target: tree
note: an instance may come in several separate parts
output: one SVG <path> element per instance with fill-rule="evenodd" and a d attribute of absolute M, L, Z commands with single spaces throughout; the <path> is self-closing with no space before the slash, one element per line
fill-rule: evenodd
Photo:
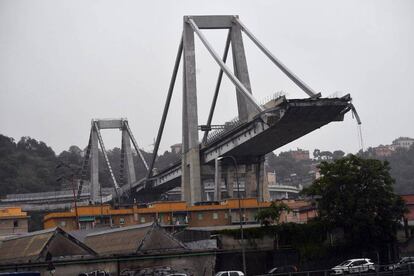
<path fill-rule="evenodd" d="M 332 157 L 335 161 L 336 160 L 344 157 L 345 156 L 345 152 L 341 150 L 335 150 L 334 152 L 333 150 Z"/>
<path fill-rule="evenodd" d="M 62 161 L 68 164 L 72 165 L 81 166 L 83 158 L 82 157 L 82 150 L 78 147 L 74 145 L 70 146 L 68 151 L 64 151 L 60 153 L 58 157 L 59 161 Z"/>
<path fill-rule="evenodd" d="M 330 160 L 334 157 L 333 156 L 332 152 L 328 151 L 323 151 L 319 153 L 319 161 L 320 159 L 325 160 Z"/>
<path fill-rule="evenodd" d="M 320 150 L 319 149 L 315 149 L 313 153 L 314 159 L 315 159 L 319 160 L 320 158 Z"/>
<path fill-rule="evenodd" d="M 283 211 L 288 212 L 292 211 L 291 210 L 286 204 L 282 202 L 278 203 L 273 201 L 270 206 L 269 208 L 266 208 L 259 211 L 256 216 L 256 220 L 260 221 L 261 225 L 268 226 L 273 222 L 277 224 Z"/>
<path fill-rule="evenodd" d="M 401 197 L 395 194 L 392 186 L 394 181 L 390 175 L 390 168 L 388 162 L 372 159 L 364 159 L 351 154 L 346 157 L 332 162 L 322 162 L 319 167 L 322 177 L 314 181 L 312 185 L 303 191 L 306 195 L 317 197 L 319 215 L 319 219 L 331 229 L 339 227 L 344 230 L 346 241 L 354 245 L 367 246 L 395 241 L 396 230 L 406 209 L 405 204 Z"/>

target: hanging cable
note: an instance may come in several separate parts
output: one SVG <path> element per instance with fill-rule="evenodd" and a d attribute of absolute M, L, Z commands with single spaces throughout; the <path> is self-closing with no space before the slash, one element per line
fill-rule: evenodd
<path fill-rule="evenodd" d="M 351 102 L 350 107 L 352 111 L 352 114 L 355 118 L 357 122 L 357 131 L 359 146 L 361 150 L 362 154 L 364 151 L 364 144 L 362 130 L 362 123 L 360 119 L 359 115 L 356 110 L 353 104 Z"/>

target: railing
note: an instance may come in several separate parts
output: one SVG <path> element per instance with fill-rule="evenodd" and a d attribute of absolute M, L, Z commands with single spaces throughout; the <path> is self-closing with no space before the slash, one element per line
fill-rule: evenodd
<path fill-rule="evenodd" d="M 0 202 L 6 203 L 7 202 L 31 201 L 42 200 L 64 199 L 65 198 L 73 198 L 73 191 L 71 190 L 65 190 L 61 191 L 56 191 L 48 192 L 34 193 L 14 194 L 10 194 L 6 196 L 6 198 L 0 200 Z M 87 187 L 83 189 L 81 196 L 84 197 L 89 197 L 90 193 L 89 194 L 89 189 Z M 104 188 L 102 189 L 103 195 L 111 194 L 110 193 L 112 188 Z"/>
<path fill-rule="evenodd" d="M 224 128 L 222 129 L 220 129 L 210 132 L 207 138 L 207 143 L 205 144 L 209 144 L 218 140 L 222 137 L 236 128 L 242 124 L 242 123 L 237 116 L 236 118 L 234 118 L 230 121 L 225 123 Z"/>
<path fill-rule="evenodd" d="M 207 140 L 206 144 L 209 144 L 218 140 L 242 124 L 243 122 L 240 121 L 238 117 L 236 117 L 224 124 L 224 129 L 220 129 L 210 132 L 208 136 L 207 135 Z M 271 95 L 264 98 L 264 99 L 260 101 L 260 105 L 263 106 L 270 101 L 279 99 L 287 94 L 282 91 L 280 91 Z"/>

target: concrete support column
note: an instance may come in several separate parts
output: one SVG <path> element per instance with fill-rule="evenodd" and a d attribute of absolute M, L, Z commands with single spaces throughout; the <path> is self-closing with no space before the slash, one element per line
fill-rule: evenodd
<path fill-rule="evenodd" d="M 235 179 L 234 174 L 235 171 L 229 167 L 227 167 L 226 170 L 226 184 L 227 192 L 229 197 L 232 198 L 234 197 L 234 183 Z"/>
<path fill-rule="evenodd" d="M 99 157 L 98 140 L 98 136 L 97 132 L 94 127 L 92 127 L 91 132 L 91 178 L 90 176 L 91 181 L 90 186 L 90 201 L 93 203 L 98 202 L 99 194 Z"/>
<path fill-rule="evenodd" d="M 135 170 L 133 162 L 133 157 L 131 147 L 131 143 L 129 135 L 127 130 L 125 129 L 123 130 L 122 131 L 122 144 L 124 148 L 125 152 L 124 158 L 125 158 L 124 163 L 126 166 L 127 184 L 129 185 L 135 182 L 136 182 L 136 177 Z"/>
<path fill-rule="evenodd" d="M 216 201 L 220 201 L 221 199 L 221 164 L 220 160 L 215 159 L 215 183 L 214 200 Z"/>
<path fill-rule="evenodd" d="M 257 169 L 254 163 L 249 165 L 246 165 L 246 169 L 245 186 L 245 196 L 248 198 L 257 196 L 257 182 L 256 173 Z M 248 167 L 250 167 L 249 171 L 248 168 Z"/>
<path fill-rule="evenodd" d="M 233 24 L 231 31 L 231 46 L 232 50 L 234 71 L 235 75 L 239 80 L 251 94 L 251 87 L 248 70 L 246 58 L 242 36 L 241 27 L 237 24 Z M 238 112 L 240 121 L 246 121 L 252 116 L 256 114 L 256 110 L 254 106 L 248 102 L 242 92 L 236 89 L 238 109 Z"/>
<path fill-rule="evenodd" d="M 264 156 L 263 159 L 260 163 L 258 178 L 259 178 L 258 185 L 258 200 L 261 201 L 269 201 L 270 199 L 270 195 L 268 186 L 269 186 L 267 175 L 266 166 L 266 161 Z"/>
<path fill-rule="evenodd" d="M 263 182 L 264 178 L 261 176 L 261 172 L 262 164 L 263 163 L 259 162 L 255 164 L 254 163 L 255 171 L 255 175 L 256 193 L 256 197 L 258 201 L 262 201 L 263 189 Z"/>
<path fill-rule="evenodd" d="M 183 142 L 182 179 L 182 192 L 183 200 L 193 205 L 196 202 L 201 201 L 201 178 L 200 159 L 199 148 L 198 125 L 197 100 L 196 74 L 194 35 L 192 28 L 188 23 L 184 22 L 183 41 L 183 94 L 183 120 L 182 124 L 183 130 Z"/>

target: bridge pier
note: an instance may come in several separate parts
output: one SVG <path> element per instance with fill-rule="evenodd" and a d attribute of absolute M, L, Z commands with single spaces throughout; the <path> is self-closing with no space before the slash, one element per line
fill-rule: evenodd
<path fill-rule="evenodd" d="M 269 200 L 269 194 L 267 186 L 264 157 L 261 158 L 253 157 L 251 158 L 244 158 L 242 163 L 238 164 L 238 177 L 241 197 L 256 198 L 260 201 Z M 221 165 L 222 162 L 216 160 L 214 164 L 214 176 L 213 174 L 212 165 L 206 165 L 202 166 L 203 192 L 202 200 L 207 200 L 207 196 L 203 193 L 207 191 L 205 183 L 214 183 L 214 200 L 218 201 L 224 198 L 231 198 L 238 197 L 236 171 L 233 164 L 228 162 Z M 226 189 L 224 196 L 222 193 L 221 185 L 224 181 Z"/>
<path fill-rule="evenodd" d="M 216 201 L 220 201 L 222 197 L 221 192 L 222 175 L 221 170 L 221 162 L 217 159 L 215 159 L 215 178 L 214 185 L 215 189 L 214 192 L 214 200 Z"/>
<path fill-rule="evenodd" d="M 182 183 L 181 187 L 182 191 L 182 199 L 192 205 L 196 202 L 201 201 L 201 178 L 200 159 L 199 146 L 198 123 L 197 98 L 196 77 L 195 51 L 194 40 L 194 33 L 191 27 L 188 23 L 184 22 L 183 41 L 183 102 L 182 125 Z"/>
<path fill-rule="evenodd" d="M 99 162 L 98 135 L 97 130 L 92 127 L 91 130 L 91 156 L 90 183 L 90 201 L 93 203 L 97 203 L 99 200 Z M 82 188 L 81 186 L 80 189 Z"/>
<path fill-rule="evenodd" d="M 127 185 L 130 185 L 136 181 L 136 177 L 134 165 L 130 138 L 127 129 L 124 128 L 122 131 L 122 145 L 124 154 L 122 162 L 126 164 L 126 167 Z"/>

